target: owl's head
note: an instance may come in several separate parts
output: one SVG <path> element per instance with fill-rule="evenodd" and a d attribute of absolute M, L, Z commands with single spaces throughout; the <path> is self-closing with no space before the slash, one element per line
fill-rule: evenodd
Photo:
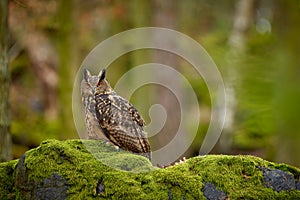
<path fill-rule="evenodd" d="M 105 79 L 106 71 L 105 69 L 101 70 L 97 76 L 91 75 L 91 73 L 86 69 L 84 69 L 83 78 L 83 80 L 88 88 L 93 94 L 97 93 L 102 94 L 108 94 L 113 92 L 113 91 L 108 81 Z"/>

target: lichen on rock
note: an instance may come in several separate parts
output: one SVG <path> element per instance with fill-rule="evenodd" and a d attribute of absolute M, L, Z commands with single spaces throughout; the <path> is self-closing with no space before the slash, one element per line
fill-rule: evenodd
<path fill-rule="evenodd" d="M 218 193 L 219 198 L 238 199 L 300 199 L 299 183 L 300 169 L 288 165 L 272 163 L 253 156 L 243 156 L 209 155 L 192 158 L 181 164 L 161 169 L 152 166 L 146 158 L 116 149 L 104 142 L 88 140 L 69 140 L 63 141 L 47 140 L 38 147 L 25 153 L 20 159 L 0 164 L 0 199 L 129 199 L 209 199 L 215 196 L 211 193 Z M 279 190 L 273 187 L 268 187 L 273 181 Z M 274 171 L 275 180 L 271 175 Z M 287 183 L 283 177 L 288 177 Z"/>

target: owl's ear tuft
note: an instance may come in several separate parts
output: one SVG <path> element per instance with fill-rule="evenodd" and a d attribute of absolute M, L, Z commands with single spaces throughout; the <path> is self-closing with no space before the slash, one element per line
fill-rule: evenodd
<path fill-rule="evenodd" d="M 84 67 L 83 76 L 84 80 L 87 81 L 88 81 L 88 79 L 91 75 L 89 71 L 85 68 Z"/>
<path fill-rule="evenodd" d="M 102 69 L 104 70 L 101 70 L 98 76 L 100 81 L 104 80 L 105 78 L 106 73 L 106 69 Z"/>

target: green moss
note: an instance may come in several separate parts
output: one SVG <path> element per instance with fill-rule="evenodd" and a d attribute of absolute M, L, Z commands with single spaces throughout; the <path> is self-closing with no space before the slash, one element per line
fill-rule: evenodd
<path fill-rule="evenodd" d="M 225 192 L 230 199 L 278 199 L 282 198 L 287 199 L 295 199 L 300 197 L 300 191 L 296 190 L 277 192 L 270 188 L 266 188 L 264 184 L 263 173 L 256 167 L 259 166 L 283 170 L 294 175 L 295 179 L 299 181 L 300 173 L 300 169 L 284 164 L 278 164 L 266 161 L 256 157 L 248 156 L 207 155 L 188 159 L 185 163 L 163 169 L 158 169 L 152 166 L 148 160 L 141 156 L 135 155 L 122 151 L 118 151 L 113 147 L 102 142 L 94 141 L 66 140 L 67 141 L 47 140 L 38 147 L 27 152 L 23 164 L 26 168 L 26 174 L 27 180 L 31 183 L 39 183 L 46 178 L 48 178 L 54 173 L 58 174 L 67 181 L 68 189 L 68 198 L 73 199 L 183 199 L 205 199 L 202 190 L 205 183 L 209 182 L 215 185 L 219 189 Z M 15 184 L 20 175 L 16 166 L 17 161 L 8 162 L 0 164 L 0 199 L 21 199 L 24 194 L 20 188 Z M 136 173 L 125 172 L 124 169 L 131 171 Z M 102 159 L 101 162 L 96 158 Z"/>
<path fill-rule="evenodd" d="M 8 162 L 4 163 L 0 163 L 0 199 L 16 199 L 14 198 L 15 196 L 13 191 L 13 187 L 12 176 L 14 171 L 15 165 L 16 165 L 18 161 L 16 160 L 15 160 Z"/>
<path fill-rule="evenodd" d="M 249 199 L 263 199 L 282 198 L 289 194 L 289 198 L 293 198 L 300 197 L 300 191 L 293 190 L 286 192 L 275 192 L 273 189 L 264 187 L 263 176 L 262 172 L 256 168 L 260 166 L 272 168 L 289 169 L 285 171 L 292 171 L 295 177 L 299 175 L 300 170 L 284 164 L 277 164 L 270 162 L 264 160 L 253 156 L 238 156 L 216 155 L 208 155 L 210 156 L 199 157 L 188 160 L 187 164 L 194 167 L 191 170 L 196 174 L 200 174 L 203 178 L 203 182 L 210 182 L 223 191 L 230 196 L 230 199 L 238 199 L 242 198 Z"/>
<path fill-rule="evenodd" d="M 151 164 L 147 158 L 132 154 L 128 154 L 128 152 L 120 150 L 118 150 L 114 147 L 105 143 L 104 141 L 97 141 L 87 140 L 82 142 L 89 151 L 91 153 L 99 160 L 104 164 L 113 168 L 127 171 L 136 172 L 145 172 L 156 169 Z"/>

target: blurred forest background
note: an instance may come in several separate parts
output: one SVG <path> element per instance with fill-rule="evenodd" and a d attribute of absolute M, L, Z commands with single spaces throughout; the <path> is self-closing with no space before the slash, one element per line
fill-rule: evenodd
<path fill-rule="evenodd" d="M 75 128 L 72 113 L 72 88 L 76 73 L 85 57 L 98 43 L 119 32 L 138 27 L 154 26 L 170 28 L 188 35 L 200 43 L 208 52 L 217 64 L 226 84 L 228 99 L 228 110 L 226 123 L 220 140 L 211 153 L 218 154 L 253 154 L 272 161 L 285 162 L 300 167 L 300 0 L 236 0 L 222 1 L 200 0 L 148 0 L 91 0 L 87 1 L 77 0 L 60 1 L 54 0 L 9 0 L 8 5 L 8 21 L 9 29 L 1 27 L 1 35 L 8 33 L 8 57 L 10 77 L 9 99 L 11 111 L 11 122 L 10 126 L 13 158 L 18 158 L 27 150 L 36 146 L 42 141 L 48 138 L 66 139 L 79 137 Z M 202 117 L 197 136 L 192 146 L 184 155 L 188 157 L 197 155 L 210 120 L 210 97 L 205 84 L 200 76 L 195 76 L 190 66 L 165 52 L 156 52 L 154 57 L 156 61 L 173 67 L 184 74 L 197 92 Z M 174 97 L 161 89 L 145 86 L 136 92 L 131 101 L 140 110 L 147 123 L 149 123 L 148 109 L 150 102 L 142 100 L 143 94 L 153 95 L 168 111 L 168 119 L 163 131 L 170 132 L 176 125 L 174 121 L 178 114 L 172 115 L 177 104 Z M 153 60 L 146 56 L 145 52 L 138 51 L 122 56 L 112 64 L 125 67 L 110 67 L 108 71 L 110 81 L 113 87 L 120 76 L 133 67 Z M 151 145 L 155 146 L 167 137 L 163 134 L 156 139 L 151 140 Z M 1 7 L 2 19 L 5 14 Z M 1 136 L 2 144 L 5 139 Z M 194 119 L 190 119 L 191 125 Z"/>

